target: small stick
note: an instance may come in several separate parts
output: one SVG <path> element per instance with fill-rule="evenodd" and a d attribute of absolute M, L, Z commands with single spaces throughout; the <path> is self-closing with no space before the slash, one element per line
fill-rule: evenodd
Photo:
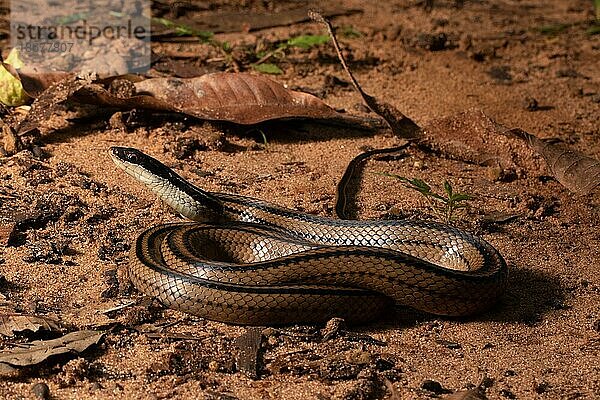
<path fill-rule="evenodd" d="M 421 128 L 413 121 L 390 104 L 386 103 L 381 103 L 374 97 L 366 93 L 361 87 L 349 68 L 343 55 L 336 37 L 333 31 L 332 24 L 317 11 L 313 10 L 309 10 L 308 14 L 310 18 L 317 22 L 324 24 L 326 26 L 335 48 L 337 54 L 342 66 L 348 75 L 354 87 L 368 107 L 374 112 L 383 118 L 387 123 L 394 133 L 400 137 L 408 139 L 416 139 L 420 137 L 422 132 Z"/>

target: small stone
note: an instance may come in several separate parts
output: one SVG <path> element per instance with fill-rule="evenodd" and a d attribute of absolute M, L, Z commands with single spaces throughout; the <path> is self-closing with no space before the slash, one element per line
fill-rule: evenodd
<path fill-rule="evenodd" d="M 496 66 L 498 67 L 493 67 L 489 70 L 487 72 L 488 75 L 496 81 L 498 82 L 502 82 L 504 83 L 512 81 L 512 76 L 510 73 L 510 68 L 507 66 Z"/>
<path fill-rule="evenodd" d="M 14 222 L 3 222 L 5 223 L 0 223 L 0 246 L 1 246 L 5 247 L 9 245 L 9 243 L 15 232 L 16 227 L 16 223 Z"/>
<path fill-rule="evenodd" d="M 32 392 L 36 398 L 41 399 L 49 399 L 50 397 L 50 390 L 47 384 L 43 382 L 39 382 L 39 383 L 34 384 L 31 389 Z"/>
<path fill-rule="evenodd" d="M 428 391 L 432 392 L 436 394 L 442 394 L 447 392 L 447 390 L 438 382 L 434 380 L 427 379 L 421 384 L 421 388 Z"/>
<path fill-rule="evenodd" d="M 544 381 L 536 382 L 538 381 L 535 381 L 533 387 L 535 392 L 539 394 L 543 394 L 544 393 L 548 390 L 550 386 L 548 382 Z"/>
<path fill-rule="evenodd" d="M 217 372 L 220 368 L 220 364 L 216 361 L 212 360 L 214 361 L 210 361 L 208 365 L 208 369 L 213 372 Z"/>
<path fill-rule="evenodd" d="M 446 48 L 447 41 L 447 37 L 445 33 L 433 34 L 422 33 L 416 36 L 416 46 L 426 49 L 430 51 L 440 51 Z"/>
<path fill-rule="evenodd" d="M 346 362 L 356 365 L 365 365 L 370 363 L 373 357 L 370 352 L 359 350 L 351 350 L 346 353 L 345 358 Z"/>
<path fill-rule="evenodd" d="M 136 88 L 133 82 L 125 79 L 114 79 L 110 84 L 108 90 L 112 95 L 118 98 L 123 98 L 123 99 L 131 97 L 136 94 Z"/>
<path fill-rule="evenodd" d="M 40 146 L 34 145 L 33 147 L 32 145 L 31 151 L 34 157 L 38 159 L 43 160 L 49 158 L 49 156 Z"/>
<path fill-rule="evenodd" d="M 500 393 L 500 395 L 509 399 L 516 399 L 516 395 L 514 393 L 507 389 L 501 389 L 499 393 Z"/>
<path fill-rule="evenodd" d="M 338 336 L 341 332 L 345 326 L 345 321 L 341 318 L 332 318 L 327 322 L 325 327 L 320 331 L 323 337 L 323 341 L 326 341 Z"/>
<path fill-rule="evenodd" d="M 539 110 L 539 106 L 538 102 L 535 98 L 531 97 L 526 97 L 523 102 L 523 107 L 528 111 L 535 111 Z"/>
<path fill-rule="evenodd" d="M 267 344 L 271 347 L 273 347 L 277 345 L 278 344 L 278 340 L 277 337 L 273 336 L 269 336 L 267 339 Z"/>

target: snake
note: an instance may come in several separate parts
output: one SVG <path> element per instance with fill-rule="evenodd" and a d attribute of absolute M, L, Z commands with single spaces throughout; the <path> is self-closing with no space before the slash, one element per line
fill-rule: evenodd
<path fill-rule="evenodd" d="M 189 221 L 167 223 L 150 227 L 140 234 L 131 247 L 127 275 L 137 289 L 168 307 L 210 320 L 241 325 L 278 325 L 302 323 L 320 323 L 335 317 L 343 318 L 349 323 L 364 323 L 385 315 L 394 308 L 402 307 L 440 316 L 461 317 L 481 313 L 494 305 L 505 291 L 508 274 L 506 262 L 495 247 L 479 237 L 450 225 L 422 220 L 343 220 L 300 212 L 254 198 L 235 194 L 206 191 L 192 184 L 156 159 L 134 148 L 112 146 L 109 152 L 116 165 L 137 181 L 145 185 L 166 204 Z"/>

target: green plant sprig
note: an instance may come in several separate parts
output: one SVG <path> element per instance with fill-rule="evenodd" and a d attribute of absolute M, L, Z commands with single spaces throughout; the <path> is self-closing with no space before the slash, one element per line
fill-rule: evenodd
<path fill-rule="evenodd" d="M 267 63 L 268 60 L 275 57 L 282 58 L 286 56 L 286 50 L 293 48 L 309 49 L 326 43 L 331 39 L 326 35 L 301 35 L 287 39 L 288 40 L 278 44 L 273 50 L 259 54 L 258 53 L 259 59 L 251 65 L 252 68 L 263 73 L 276 74 L 281 74 L 284 72 L 275 63 Z"/>
<path fill-rule="evenodd" d="M 449 223 L 455 220 L 457 215 L 457 211 L 468 207 L 468 201 L 474 200 L 474 196 L 464 193 L 458 193 L 454 191 L 450 182 L 444 179 L 444 196 L 433 191 L 430 185 L 423 180 L 416 178 L 410 179 L 399 175 L 379 172 L 375 174 L 394 178 L 400 180 L 406 188 L 419 192 L 425 198 L 435 215 L 444 222 Z"/>

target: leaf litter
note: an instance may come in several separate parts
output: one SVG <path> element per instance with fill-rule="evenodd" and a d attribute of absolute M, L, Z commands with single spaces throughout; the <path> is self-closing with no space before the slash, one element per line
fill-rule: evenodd
<path fill-rule="evenodd" d="M 0 335 L 8 337 L 13 337 L 17 334 L 24 333 L 28 331 L 34 333 L 41 331 L 61 331 L 63 328 L 59 321 L 52 318 L 42 316 L 11 313 L 0 314 Z"/>
<path fill-rule="evenodd" d="M 12 349 L 5 349 L 0 354 L 0 365 L 7 365 L 13 367 L 24 367 L 36 365 L 41 363 L 52 357 L 71 354 L 80 354 L 92 346 L 99 343 L 105 333 L 92 330 L 83 330 L 69 333 L 57 339 L 47 340 L 38 340 L 27 343 L 21 343 L 16 347 Z"/>

